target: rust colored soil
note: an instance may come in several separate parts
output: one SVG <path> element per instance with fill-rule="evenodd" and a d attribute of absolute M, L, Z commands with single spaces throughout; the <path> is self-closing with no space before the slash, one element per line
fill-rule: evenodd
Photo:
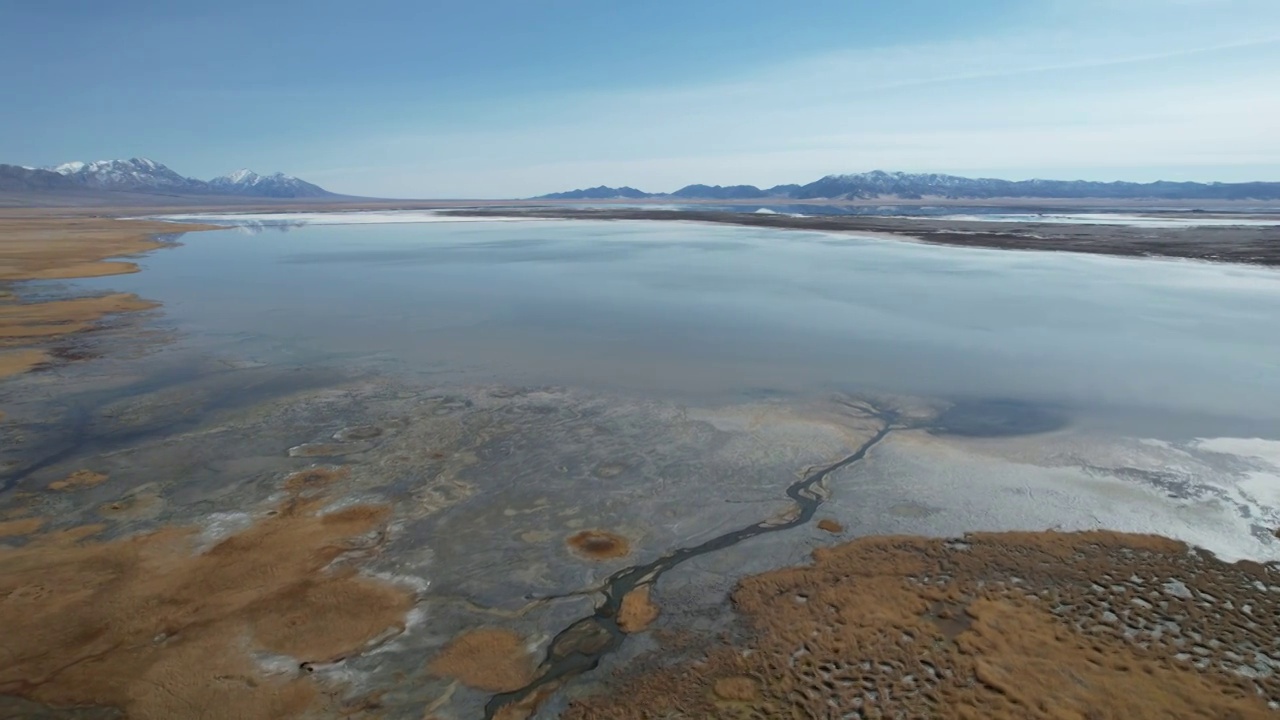
<path fill-rule="evenodd" d="M 836 534 L 840 534 L 844 532 L 843 526 L 835 520 L 827 518 L 820 520 L 817 524 L 818 528 L 829 533 Z"/>
<path fill-rule="evenodd" d="M 196 528 L 169 527 L 129 538 L 100 542 L 91 539 L 103 527 L 89 526 L 36 536 L 20 547 L 0 548 L 0 693 L 54 706 L 108 706 L 121 709 L 129 718 L 228 717 L 271 719 L 299 716 L 324 698 L 308 674 L 267 674 L 253 662 L 253 654 L 262 651 L 292 657 L 292 663 L 331 661 L 363 650 L 370 643 L 400 629 L 414 599 L 400 589 L 359 576 L 344 561 L 355 554 L 375 552 L 378 532 L 390 514 L 386 507 L 359 506 L 325 514 L 318 500 L 303 500 L 295 494 L 272 515 L 199 555 L 191 550 Z"/>
<path fill-rule="evenodd" d="M 630 547 L 627 539 L 619 535 L 602 530 L 585 530 L 574 534 L 565 541 L 574 552 L 589 559 L 599 560 L 623 557 L 630 553 Z"/>
<path fill-rule="evenodd" d="M 48 487 L 54 491 L 71 491 L 93 487 L 103 483 L 108 479 L 108 475 L 88 470 L 80 470 L 72 473 L 62 480 L 51 482 Z"/>
<path fill-rule="evenodd" d="M 643 585 L 632 590 L 623 597 L 617 619 L 618 626 L 624 632 L 629 634 L 643 631 L 659 616 L 659 608 L 651 599 L 649 585 Z"/>
<path fill-rule="evenodd" d="M 732 598 L 751 630 L 740 647 L 712 643 L 703 661 L 642 672 L 620 679 L 613 692 L 573 703 L 566 718 L 721 717 L 743 718 L 826 717 L 1051 718 L 1057 720 L 1189 718 L 1275 718 L 1267 703 L 1280 700 L 1280 570 L 1250 562 L 1229 565 L 1163 538 L 1094 532 L 980 534 L 958 541 L 903 537 L 867 538 L 815 552 L 813 566 L 774 571 L 742 581 Z"/>
<path fill-rule="evenodd" d="M 534 669 L 533 660 L 520 637 L 509 630 L 489 628 L 467 631 L 450 642 L 430 662 L 428 668 L 431 673 L 453 678 L 472 688 L 493 692 L 506 692 L 518 689 L 532 681 Z"/>

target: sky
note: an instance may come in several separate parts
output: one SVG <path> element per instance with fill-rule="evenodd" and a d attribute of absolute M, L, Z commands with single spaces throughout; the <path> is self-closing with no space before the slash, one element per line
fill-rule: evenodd
<path fill-rule="evenodd" d="M 1280 180 L 1280 0 L 816 0 L 787 4 L 776 0 L 603 2 L 580 0 L 436 0 L 145 2 L 137 0 L 0 2 L 0 162 L 42 167 L 70 161 L 146 156 L 189 176 L 208 178 L 242 168 L 297 175 L 337 192 L 380 197 L 494 198 L 527 196 L 600 184 L 669 192 L 689 183 L 771 185 L 876 169 L 998 177 L 1118 180 Z"/>

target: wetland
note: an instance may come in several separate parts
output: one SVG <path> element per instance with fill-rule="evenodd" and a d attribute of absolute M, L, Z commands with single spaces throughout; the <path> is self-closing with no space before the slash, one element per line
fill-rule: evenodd
<path fill-rule="evenodd" d="M 708 224 L 546 219 L 416 223 L 247 225 L 181 235 L 176 244 L 129 260 L 141 273 L 71 279 L 46 266 L 9 288 L 22 302 L 93 303 L 103 314 L 65 316 L 60 335 L 29 335 L 5 352 L 43 354 L 0 386 L 0 625 L 5 628 L 0 714 L 43 718 L 196 716 L 212 707 L 243 717 L 769 717 L 788 707 L 820 712 L 831 697 L 844 712 L 992 709 L 1014 717 L 1156 712 L 1174 687 L 1201 688 L 1196 713 L 1260 717 L 1280 702 L 1271 619 L 1280 588 L 1280 342 L 1266 328 L 1280 313 L 1280 274 L 1244 265 L 944 247 L 864 235 Z M 1018 692 L 1027 682 L 1052 686 L 1069 670 L 1081 686 L 1048 699 Z M 1146 678 L 1127 706 L 1118 679 Z M 1051 646 L 1060 669 L 1026 661 Z M 126 246 L 89 262 L 153 248 Z"/>

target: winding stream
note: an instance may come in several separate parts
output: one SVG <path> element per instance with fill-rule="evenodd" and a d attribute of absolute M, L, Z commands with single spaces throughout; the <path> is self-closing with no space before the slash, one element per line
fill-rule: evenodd
<path fill-rule="evenodd" d="M 827 497 L 821 485 L 832 473 L 861 461 L 869 451 L 894 431 L 917 426 L 896 424 L 898 414 L 874 409 L 867 415 L 884 423 L 883 427 L 853 453 L 832 464 L 816 469 L 786 488 L 786 495 L 795 502 L 795 513 L 784 520 L 766 520 L 720 535 L 698 545 L 681 548 L 648 563 L 625 568 L 608 577 L 597 592 L 603 595 L 593 614 L 575 621 L 553 638 L 535 680 L 522 688 L 493 696 L 485 706 L 485 719 L 493 719 L 505 707 L 526 700 L 597 667 L 603 658 L 621 647 L 627 636 L 620 627 L 617 619 L 624 597 L 635 589 L 655 583 L 664 573 L 693 558 L 725 549 L 760 535 L 788 530 L 810 522 Z"/>

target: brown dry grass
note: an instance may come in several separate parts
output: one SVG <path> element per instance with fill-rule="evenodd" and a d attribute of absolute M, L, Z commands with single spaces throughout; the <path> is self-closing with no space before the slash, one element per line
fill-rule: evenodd
<path fill-rule="evenodd" d="M 131 273 L 139 270 L 134 263 L 105 260 L 110 258 L 147 252 L 165 246 L 152 238 L 157 234 L 188 232 L 216 228 L 208 225 L 179 224 L 145 220 L 126 220 L 98 217 L 65 217 L 33 212 L 21 213 L 7 212 L 0 215 L 0 280 L 62 279 Z"/>
<path fill-rule="evenodd" d="M 525 686 L 533 680 L 534 664 L 522 638 L 506 629 L 483 628 L 466 632 L 448 643 L 429 663 L 428 668 L 432 674 L 453 678 L 470 687 L 491 692 L 509 692 Z"/>
<path fill-rule="evenodd" d="M 88 526 L 34 536 L 23 546 L 0 549 L 0 693 L 55 706 L 93 705 L 120 708 L 129 718 L 226 717 L 271 719 L 300 716 L 323 699 L 318 687 L 304 674 L 267 675 L 252 659 L 255 652 L 291 656 L 292 664 L 332 661 L 363 650 L 369 643 L 401 629 L 414 598 L 398 588 L 359 576 L 343 558 L 374 551 L 390 510 L 380 506 L 357 506 L 323 514 L 322 501 L 293 494 L 271 515 L 199 555 L 192 550 L 196 528 L 167 527 L 135 537 L 106 541 L 92 540 L 104 527 Z"/>
<path fill-rule="evenodd" d="M 0 304 L 0 342 L 11 344 L 26 342 L 83 331 L 107 314 L 151 309 L 157 307 L 157 303 L 141 300 L 136 295 L 125 293 L 115 293 L 102 296 L 79 298 L 36 303 L 10 303 Z"/>
<path fill-rule="evenodd" d="M 658 606 L 651 600 L 650 585 L 643 585 L 633 589 L 623 597 L 617 618 L 617 624 L 622 631 L 629 634 L 640 632 L 644 630 L 657 619 L 660 611 Z"/>
<path fill-rule="evenodd" d="M 0 352 L 0 378 L 23 373 L 44 363 L 50 358 L 45 351 L 36 349 L 25 349 L 8 352 Z M 0 310 L 5 306 L 0 305 Z M 0 415 L 1 420 L 4 415 Z"/>
<path fill-rule="evenodd" d="M 756 701 L 759 697 L 758 684 L 751 678 L 739 676 L 716 679 L 712 689 L 716 697 L 724 701 L 749 702 Z"/>
<path fill-rule="evenodd" d="M 1033 718 L 1068 720 L 1187 718 L 1273 718 L 1266 703 L 1280 699 L 1280 676 L 1254 669 L 1278 661 L 1275 640 L 1280 631 L 1280 593 L 1270 592 L 1275 572 L 1253 562 L 1229 565 L 1163 538 L 1099 533 L 1018 533 L 973 535 L 963 542 L 909 537 L 867 538 L 815 552 L 813 566 L 775 571 L 743 580 L 732 598 L 752 629 L 744 647 L 711 643 L 705 658 L 695 663 L 644 671 L 625 679 L 609 694 L 573 703 L 566 718 L 715 717 L 738 718 L 809 717 L 929 717 L 966 719 Z"/>
<path fill-rule="evenodd" d="M 80 470 L 72 473 L 62 480 L 51 482 L 47 488 L 54 491 L 72 491 L 94 487 L 108 480 L 108 475 L 88 470 Z"/>

